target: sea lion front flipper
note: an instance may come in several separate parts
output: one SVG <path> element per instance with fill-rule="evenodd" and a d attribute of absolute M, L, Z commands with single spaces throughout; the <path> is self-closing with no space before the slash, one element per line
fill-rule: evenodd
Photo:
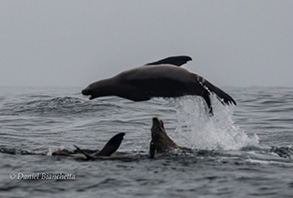
<path fill-rule="evenodd" d="M 145 66 L 160 65 L 165 64 L 169 64 L 174 65 L 179 67 L 186 63 L 187 63 L 187 62 L 192 60 L 192 58 L 188 56 L 171 56 L 173 57 L 168 57 L 164 59 L 162 59 L 158 61 L 146 64 Z"/>
<path fill-rule="evenodd" d="M 153 159 L 155 155 L 155 150 L 156 150 L 155 145 L 152 140 L 150 143 L 150 147 L 149 154 L 151 159 Z"/>
<path fill-rule="evenodd" d="M 116 151 L 119 147 L 123 139 L 123 136 L 126 134 L 124 133 L 121 133 L 117 134 L 111 138 L 103 148 L 101 151 L 94 155 L 97 156 L 109 156 Z"/>
<path fill-rule="evenodd" d="M 73 146 L 80 152 L 86 156 L 86 159 L 93 159 L 93 157 L 82 150 L 77 146 L 75 145 Z"/>

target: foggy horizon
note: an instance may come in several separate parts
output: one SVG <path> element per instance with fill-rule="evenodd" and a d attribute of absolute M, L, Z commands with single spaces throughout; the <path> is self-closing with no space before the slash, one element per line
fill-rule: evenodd
<path fill-rule="evenodd" d="M 217 86 L 246 87 L 292 87 L 293 83 L 292 73 L 293 53 L 293 28 L 292 17 L 293 1 L 187 1 L 136 1 L 130 0 L 121 2 L 115 1 L 60 1 L 56 2 L 48 1 L 1 1 L 0 23 L 2 28 L 0 38 L 0 86 L 17 87 L 78 87 L 83 88 L 93 82 L 116 75 L 120 72 L 171 56 L 184 55 L 190 56 L 193 60 L 182 67 L 202 76 Z"/>

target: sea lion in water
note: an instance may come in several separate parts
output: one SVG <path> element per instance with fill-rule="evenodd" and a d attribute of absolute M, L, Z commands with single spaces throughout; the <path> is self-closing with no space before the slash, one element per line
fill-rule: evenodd
<path fill-rule="evenodd" d="M 125 159 L 125 157 L 110 157 L 119 147 L 122 141 L 125 134 L 126 133 L 120 133 L 118 134 L 117 134 L 110 139 L 103 148 L 103 149 L 92 154 L 89 154 L 81 149 L 75 145 L 74 145 L 80 153 L 75 153 L 65 150 L 57 151 L 52 153 L 53 156 L 67 156 L 72 157 L 78 159 L 87 159 L 85 160 L 92 159 Z"/>
<path fill-rule="evenodd" d="M 91 84 L 81 92 L 84 95 L 89 96 L 89 99 L 92 99 L 105 96 L 117 96 L 134 101 L 145 101 L 155 97 L 178 97 L 188 95 L 195 95 L 202 96 L 208 106 L 210 114 L 213 114 L 210 97 L 209 98 L 210 93 L 214 93 L 221 102 L 228 105 L 236 103 L 232 97 L 199 75 L 192 73 L 183 68 L 169 64 L 163 65 L 151 65 L 140 67 L 125 71 L 113 77 L 95 82 Z"/>
<path fill-rule="evenodd" d="M 174 149 L 179 149 L 187 151 L 190 151 L 191 149 L 184 147 L 178 146 L 167 134 L 164 127 L 163 121 L 158 119 L 159 118 L 153 118 L 153 124 L 151 128 L 151 137 L 150 148 L 149 155 L 150 153 L 150 158 L 154 158 L 155 154 L 155 152 L 162 153 L 167 152 Z"/>
<path fill-rule="evenodd" d="M 179 67 L 186 63 L 187 63 L 187 62 L 192 60 L 192 58 L 188 56 L 171 56 L 173 57 L 168 57 L 164 59 L 154 62 L 146 64 L 145 66 L 154 65 L 170 64 L 172 65 L 179 66 Z"/>

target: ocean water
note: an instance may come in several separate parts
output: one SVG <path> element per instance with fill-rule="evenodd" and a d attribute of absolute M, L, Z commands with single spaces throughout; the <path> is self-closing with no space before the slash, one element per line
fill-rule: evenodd
<path fill-rule="evenodd" d="M 236 101 L 238 106 L 224 106 L 212 95 L 212 101 L 214 112 L 214 117 L 208 117 L 206 105 L 200 97 L 190 96 L 173 99 L 158 98 L 145 102 L 134 102 L 116 97 L 101 98 L 90 101 L 80 94 L 81 88 L 38 88 L 0 87 L 0 197 L 149 197 L 218 197 L 222 198 L 233 197 L 293 197 L 293 88 L 267 88 L 257 87 L 243 88 L 223 87 Z M 112 156 L 129 156 L 132 160 L 100 160 L 90 161 L 78 160 L 67 157 L 51 156 L 52 152 L 63 149 L 74 150 L 76 145 L 83 149 L 94 150 L 101 149 L 112 136 L 121 132 L 127 133 L 120 147 Z M 192 148 L 192 152 L 186 153 L 176 150 L 166 154 L 155 155 L 155 159 L 148 159 L 152 120 L 155 116 L 164 121 L 167 133 L 178 145 Z"/>

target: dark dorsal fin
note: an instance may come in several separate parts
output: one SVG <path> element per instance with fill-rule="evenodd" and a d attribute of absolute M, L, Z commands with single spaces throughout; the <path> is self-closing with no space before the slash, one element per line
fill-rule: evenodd
<path fill-rule="evenodd" d="M 154 65 L 169 64 L 177 66 L 179 66 L 179 67 L 186 63 L 187 63 L 187 62 L 192 60 L 192 58 L 188 56 L 171 56 L 173 57 L 168 57 L 164 59 L 154 62 L 146 64 L 146 66 L 150 65 Z"/>
<path fill-rule="evenodd" d="M 124 133 L 121 133 L 117 134 L 110 139 L 101 151 L 100 151 L 96 154 L 93 156 L 109 156 L 116 151 L 119 147 L 123 139 L 123 136 L 126 134 Z"/>

